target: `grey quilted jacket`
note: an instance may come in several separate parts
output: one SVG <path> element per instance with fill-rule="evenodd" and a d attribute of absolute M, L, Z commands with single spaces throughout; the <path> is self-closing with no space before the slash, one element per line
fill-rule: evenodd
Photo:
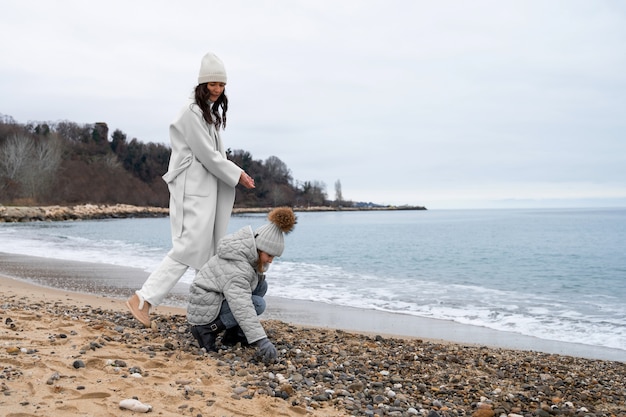
<path fill-rule="evenodd" d="M 192 325 L 203 325 L 211 323 L 218 317 L 223 299 L 226 299 L 235 318 L 246 336 L 249 343 L 253 343 L 267 336 L 260 322 L 251 299 L 252 292 L 258 284 L 258 277 L 255 269 L 258 259 L 258 255 L 253 232 L 251 226 L 247 226 L 234 233 L 226 236 L 219 242 L 216 255 L 209 260 L 196 275 L 191 286 L 187 311 L 188 322 Z"/>

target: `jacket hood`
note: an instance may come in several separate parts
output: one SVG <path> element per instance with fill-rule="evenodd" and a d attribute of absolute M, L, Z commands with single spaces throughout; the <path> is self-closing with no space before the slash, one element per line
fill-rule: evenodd
<path fill-rule="evenodd" d="M 220 240 L 217 250 L 217 254 L 220 258 L 228 260 L 242 260 L 247 261 L 250 265 L 255 266 L 258 259 L 258 254 L 252 228 L 249 226 L 245 226 L 234 233 L 226 236 Z"/>

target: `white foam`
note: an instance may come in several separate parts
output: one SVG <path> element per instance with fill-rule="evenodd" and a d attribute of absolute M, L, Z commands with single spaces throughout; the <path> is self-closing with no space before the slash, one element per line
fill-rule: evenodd
<path fill-rule="evenodd" d="M 378 310 L 453 321 L 460 323 L 557 341 L 587 344 L 626 350 L 626 320 L 604 318 L 601 322 L 595 323 L 593 318 L 583 316 L 545 297 L 546 305 L 529 304 L 528 296 L 503 291 L 462 285 L 449 285 L 443 288 L 437 282 L 416 281 L 402 289 L 395 288 L 392 280 L 385 280 L 380 277 L 354 274 L 337 267 L 325 267 L 318 265 L 276 261 L 269 274 L 269 295 L 292 299 L 322 302 L 357 308 Z M 538 303 L 537 299 L 533 299 L 531 303 Z M 500 300 L 509 300 L 505 304 Z"/>

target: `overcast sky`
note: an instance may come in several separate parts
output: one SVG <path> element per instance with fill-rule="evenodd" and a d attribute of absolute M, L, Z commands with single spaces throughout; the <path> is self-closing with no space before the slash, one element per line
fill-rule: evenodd
<path fill-rule="evenodd" d="M 626 3 L 622 1 L 532 1 L 292 0 L 270 1 L 125 1 L 2 0 L 0 12 L 0 112 L 20 122 L 69 120 L 80 124 L 102 122 L 144 142 L 169 143 L 168 126 L 196 85 L 201 56 L 211 50 L 224 60 L 228 75 L 228 127 L 222 136 L 228 148 L 248 150 L 256 160 L 276 155 L 289 167 L 295 180 L 324 182 L 330 199 L 335 197 L 335 181 L 340 180 L 344 199 L 389 204 L 415 204 L 431 209 L 495 207 L 626 206 Z"/>

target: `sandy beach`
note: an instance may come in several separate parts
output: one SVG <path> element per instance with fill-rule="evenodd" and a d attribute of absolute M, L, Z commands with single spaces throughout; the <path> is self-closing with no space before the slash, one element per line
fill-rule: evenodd
<path fill-rule="evenodd" d="M 0 408 L 5 416 L 113 416 L 142 414 L 119 406 L 121 402 L 135 398 L 157 415 L 222 416 L 323 416 L 374 415 L 483 416 L 570 415 L 611 416 L 626 415 L 626 363 L 620 352 L 573 344 L 559 344 L 443 322 L 388 313 L 350 309 L 271 297 L 262 321 L 281 354 L 275 364 L 258 363 L 254 348 L 237 346 L 209 355 L 200 350 L 187 329 L 184 312 L 185 286 L 176 287 L 166 305 L 157 308 L 153 329 L 145 329 L 131 317 L 124 305 L 124 299 L 148 277 L 144 271 L 111 266 L 0 254 L 0 329 L 0 361 L 4 370 L 0 377 Z"/>

